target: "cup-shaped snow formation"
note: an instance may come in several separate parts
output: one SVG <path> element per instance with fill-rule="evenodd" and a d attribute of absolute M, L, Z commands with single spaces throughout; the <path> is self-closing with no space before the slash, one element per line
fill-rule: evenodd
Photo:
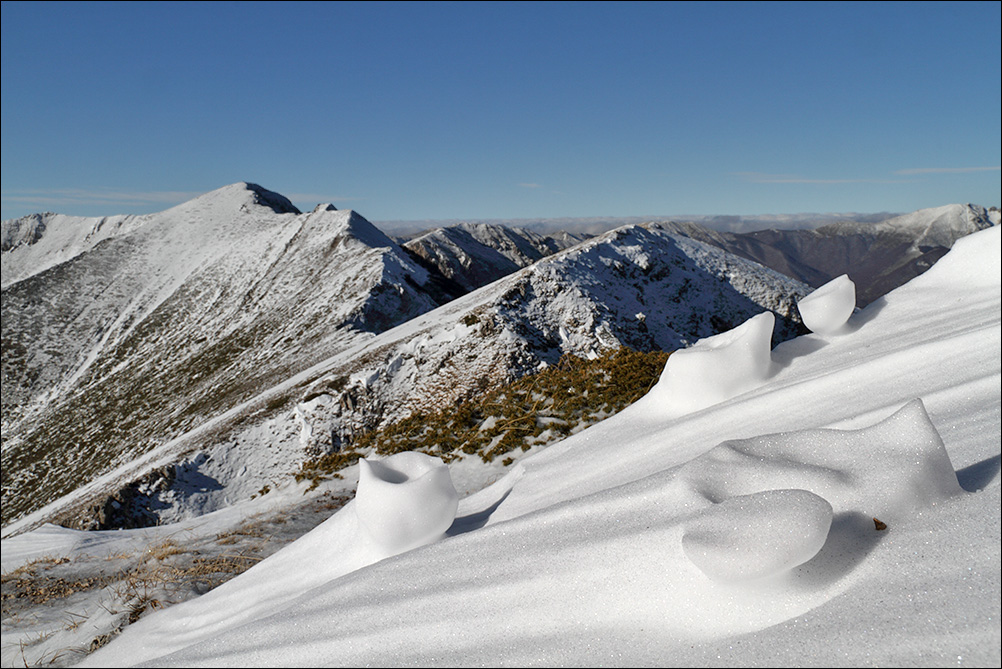
<path fill-rule="evenodd" d="M 354 502 L 355 512 L 362 528 L 382 551 L 388 555 L 394 555 L 435 541 L 442 537 L 454 521 L 458 506 L 458 494 L 454 487 L 448 467 L 438 458 L 415 452 L 402 452 L 379 461 L 360 460 L 359 481 Z"/>
<path fill-rule="evenodd" d="M 651 394 L 669 416 L 677 416 L 703 409 L 760 386 L 772 375 L 771 341 L 775 319 L 771 312 L 765 312 L 748 320 L 737 328 L 699 341 L 692 347 L 674 352 L 669 358 L 659 380 Z"/>
<path fill-rule="evenodd" d="M 780 489 L 729 498 L 700 512 L 688 523 L 682 539 L 683 550 L 688 559 L 705 574 L 715 580 L 730 582 L 751 580 L 782 574 L 813 558 L 825 544 L 833 517 L 833 508 L 825 499 L 806 490 L 794 489 Z"/>
<path fill-rule="evenodd" d="M 825 336 L 837 334 L 844 329 L 846 323 L 854 311 L 856 297 L 854 284 L 847 275 L 843 274 L 820 287 L 798 302 L 798 309 L 805 326 L 815 333 Z"/>

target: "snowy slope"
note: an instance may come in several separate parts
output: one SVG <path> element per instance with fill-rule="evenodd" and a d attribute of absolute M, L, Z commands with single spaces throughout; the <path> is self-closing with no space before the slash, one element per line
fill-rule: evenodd
<path fill-rule="evenodd" d="M 519 463 L 510 474 L 478 494 L 462 499 L 447 537 L 402 554 L 364 529 L 374 516 L 353 502 L 294 544 L 202 598 L 147 616 L 84 662 L 91 667 L 153 662 L 156 666 L 427 665 L 811 665 L 997 666 L 1000 660 L 1000 395 L 1002 336 L 1002 231 L 995 227 L 962 240 L 933 269 L 854 316 L 839 334 L 801 336 L 774 349 L 770 376 L 733 399 L 674 418 L 655 393 L 616 416 Z M 441 494 L 435 486 L 408 493 L 416 510 Z M 750 576 L 727 571 L 734 563 L 756 567 Z M 4 547 L 30 545 L 31 532 Z"/>
<path fill-rule="evenodd" d="M 98 218 L 73 217 L 52 213 L 41 213 L 2 222 L 0 230 L 0 250 L 2 254 L 2 284 L 3 288 L 78 256 L 94 247 L 101 242 L 128 233 L 141 227 L 149 220 L 149 216 L 117 216 Z"/>

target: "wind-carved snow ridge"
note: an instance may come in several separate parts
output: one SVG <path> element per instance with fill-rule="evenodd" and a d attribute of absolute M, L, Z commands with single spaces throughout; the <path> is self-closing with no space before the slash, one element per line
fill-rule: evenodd
<path fill-rule="evenodd" d="M 868 518 L 877 518 L 892 528 L 896 522 L 905 522 L 919 508 L 932 506 L 962 491 L 941 437 L 930 420 L 920 399 L 915 399 L 879 423 L 860 430 L 804 430 L 725 442 L 680 468 L 676 482 L 712 504 L 687 520 L 682 542 L 685 556 L 712 580 L 737 581 L 780 575 L 816 556 L 825 545 L 833 517 L 857 517 L 864 522 L 853 524 L 866 528 Z"/>
<path fill-rule="evenodd" d="M 455 520 L 459 499 L 448 468 L 440 459 L 418 452 L 400 452 L 380 461 L 360 460 L 359 479 L 354 508 L 361 529 L 387 557 L 439 540 Z"/>
<path fill-rule="evenodd" d="M 775 318 L 772 312 L 765 312 L 753 317 L 734 329 L 700 340 L 690 348 L 679 350 L 670 356 L 659 380 L 648 396 L 661 405 L 664 416 L 675 417 L 703 409 L 760 386 L 772 376 L 774 367 L 771 357 L 771 341 Z"/>
<path fill-rule="evenodd" d="M 815 333 L 825 336 L 836 335 L 843 331 L 848 320 L 854 311 L 856 300 L 855 284 L 844 274 L 820 287 L 798 302 L 798 309 L 805 326 Z"/>

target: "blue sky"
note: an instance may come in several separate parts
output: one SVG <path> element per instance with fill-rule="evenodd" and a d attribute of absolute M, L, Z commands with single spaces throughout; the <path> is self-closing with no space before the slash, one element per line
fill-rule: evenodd
<path fill-rule="evenodd" d="M 1002 3 L 458 3 L 2 3 L 2 219 L 48 210 L 81 215 L 153 212 L 236 181 L 252 181 L 288 196 L 302 209 L 326 200 L 375 220 L 907 211 L 957 202 L 1000 205 L 1002 70 L 999 40 Z"/>

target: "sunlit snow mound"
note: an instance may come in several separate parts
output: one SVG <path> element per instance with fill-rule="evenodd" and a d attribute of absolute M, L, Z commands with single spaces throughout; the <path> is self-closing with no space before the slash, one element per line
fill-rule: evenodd
<path fill-rule="evenodd" d="M 834 513 L 881 519 L 892 525 L 922 507 L 933 505 L 961 491 L 952 463 L 920 400 L 914 400 L 883 421 L 862 430 L 803 430 L 723 443 L 679 469 L 679 483 L 712 504 L 687 521 L 682 545 L 686 556 L 707 575 L 717 580 L 736 581 L 778 575 L 811 559 L 823 548 Z"/>
<path fill-rule="evenodd" d="M 455 519 L 459 499 L 448 468 L 440 459 L 418 452 L 401 452 L 380 461 L 360 460 L 359 480 L 354 507 L 361 528 L 386 555 L 394 555 L 432 542 L 442 537 Z"/>
<path fill-rule="evenodd" d="M 760 386 L 772 376 L 771 342 L 775 321 L 773 312 L 765 312 L 750 319 L 736 328 L 701 340 L 691 347 L 677 351 L 670 356 L 658 382 L 648 395 L 662 407 L 664 416 L 674 417 L 703 409 Z"/>
<path fill-rule="evenodd" d="M 812 332 L 822 335 L 834 335 L 843 330 L 855 307 L 856 296 L 855 285 L 847 275 L 843 274 L 820 287 L 798 302 L 798 309 L 804 323 Z"/>
<path fill-rule="evenodd" d="M 730 498 L 700 513 L 683 536 L 682 544 L 686 557 L 709 577 L 724 581 L 739 581 L 781 574 L 813 558 L 826 543 L 833 516 L 832 506 L 823 498 L 805 490 L 786 489 L 766 491 Z"/>

